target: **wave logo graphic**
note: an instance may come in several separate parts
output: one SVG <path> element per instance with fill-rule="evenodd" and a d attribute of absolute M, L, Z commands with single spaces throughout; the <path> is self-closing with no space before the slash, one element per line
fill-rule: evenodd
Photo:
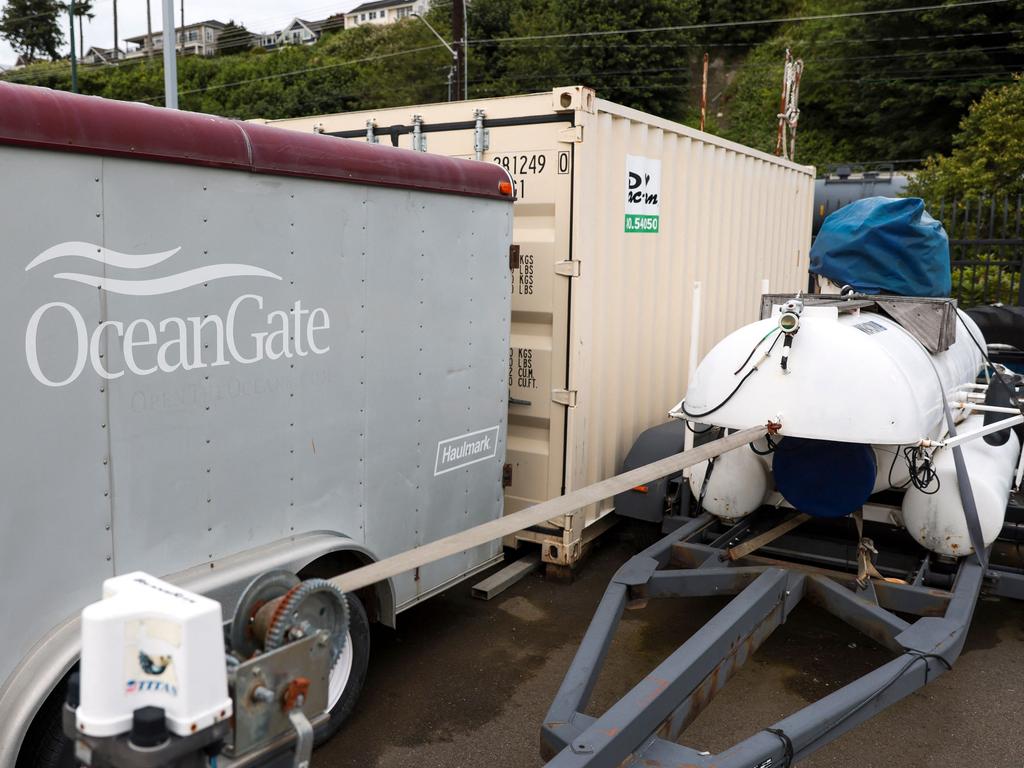
<path fill-rule="evenodd" d="M 157 278 L 141 279 L 122 279 L 71 272 L 55 273 L 54 278 L 77 282 L 113 293 L 129 296 L 151 296 L 173 293 L 198 284 L 229 277 L 260 277 L 281 280 L 281 276 L 262 268 L 246 264 L 224 263 L 204 266 Z M 52 246 L 35 257 L 24 269 L 28 271 L 42 264 L 65 257 L 79 257 L 114 267 L 126 269 L 145 269 L 165 262 L 180 251 L 180 247 L 158 253 L 130 255 L 87 242 L 69 241 Z"/>
<path fill-rule="evenodd" d="M 303 299 L 294 299 L 290 307 L 266 307 L 263 295 L 245 292 L 224 304 L 224 311 L 182 316 L 121 318 L 96 318 L 95 301 L 85 314 L 67 301 L 50 301 L 36 308 L 29 318 L 25 332 L 25 352 L 28 369 L 36 380 L 47 387 L 63 387 L 77 380 L 89 368 L 104 380 L 202 369 L 322 355 L 330 351 L 331 321 L 326 306 L 303 306 Z M 99 288 L 114 294 L 143 297 L 171 294 L 198 284 L 229 277 L 255 277 L 283 280 L 278 274 L 247 264 L 224 263 L 205 266 L 155 278 L 118 279 L 75 272 L 59 272 L 53 277 Z M 86 242 L 74 241 L 51 246 L 29 262 L 26 271 L 55 260 L 70 257 L 89 260 L 118 269 L 137 270 L 161 265 L 180 251 L 181 247 L 157 253 L 129 255 Z M 39 333 L 45 323 L 46 333 Z"/>

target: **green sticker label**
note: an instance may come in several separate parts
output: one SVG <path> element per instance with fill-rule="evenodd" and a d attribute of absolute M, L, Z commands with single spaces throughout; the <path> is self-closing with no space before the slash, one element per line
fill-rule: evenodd
<path fill-rule="evenodd" d="M 659 216 L 655 215 L 644 215 L 626 214 L 624 231 L 627 233 L 657 233 L 659 230 Z"/>

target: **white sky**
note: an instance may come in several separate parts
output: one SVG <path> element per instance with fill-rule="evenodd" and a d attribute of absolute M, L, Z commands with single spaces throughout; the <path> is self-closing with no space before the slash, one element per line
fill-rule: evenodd
<path fill-rule="evenodd" d="M 324 0 L 290 0 L 286 2 L 271 0 L 184 0 L 185 24 L 208 19 L 215 19 L 226 22 L 230 19 L 243 23 L 252 32 L 272 31 L 281 28 L 296 16 L 309 19 L 320 19 L 335 13 L 349 10 L 363 0 L 338 0 L 332 4 Z M 85 46 L 95 45 L 113 47 L 113 5 L 117 1 L 118 17 L 118 31 L 122 47 L 124 38 L 146 33 L 146 0 L 94 0 L 95 19 L 84 23 Z M 15 63 L 17 56 L 6 41 L 0 39 L 0 65 L 9 66 Z M 154 32 L 162 29 L 162 0 L 150 0 Z M 180 25 L 181 0 L 174 0 L 176 25 Z M 67 17 L 61 21 L 67 39 Z M 7 1 L 0 0 L 0 8 L 6 7 Z"/>

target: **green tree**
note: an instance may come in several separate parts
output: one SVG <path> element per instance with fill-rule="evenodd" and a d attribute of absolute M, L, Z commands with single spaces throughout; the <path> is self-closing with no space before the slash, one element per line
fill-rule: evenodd
<path fill-rule="evenodd" d="M 62 18 L 63 8 L 60 0 L 9 0 L 0 17 L 0 37 L 8 41 L 16 52 L 27 62 L 36 61 L 42 54 L 54 61 L 60 57 L 59 50 L 64 42 L 64 36 L 60 24 Z"/>
<path fill-rule="evenodd" d="M 1017 76 L 1010 84 L 989 89 L 971 107 L 960 123 L 959 129 L 952 141 L 953 149 L 948 155 L 935 155 L 929 158 L 922 169 L 912 180 L 908 188 L 908 193 L 925 198 L 937 211 L 939 201 L 993 194 L 1014 196 L 1024 194 L 1024 78 Z"/>
<path fill-rule="evenodd" d="M 801 115 L 797 149 L 797 160 L 817 164 L 842 161 L 910 160 L 949 150 L 952 135 L 966 109 L 988 86 L 1005 81 L 1024 66 L 1024 47 L 1021 42 L 1024 1 L 1012 0 L 1002 4 L 959 6 L 907 13 L 823 19 L 789 24 L 752 52 L 737 76 L 728 101 L 722 131 L 728 137 L 770 151 L 774 147 L 783 55 L 787 46 L 805 62 L 800 98 Z M 905 8 L 904 0 L 803 0 L 789 8 L 789 16 Z"/>
<path fill-rule="evenodd" d="M 473 0 L 469 15 L 470 38 L 479 42 L 470 46 L 470 96 L 491 96 L 540 91 L 568 84 L 581 84 L 595 88 L 601 97 L 665 117 L 680 118 L 686 113 L 690 99 L 689 90 L 693 34 L 689 31 L 670 29 L 655 32 L 591 35 L 583 34 L 591 32 L 675 27 L 695 24 L 698 14 L 698 0 L 650 0 L 640 3 L 626 3 L 615 0 Z"/>

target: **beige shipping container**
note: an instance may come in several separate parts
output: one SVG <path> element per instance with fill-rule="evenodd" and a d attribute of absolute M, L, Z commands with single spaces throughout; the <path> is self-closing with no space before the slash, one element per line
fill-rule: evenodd
<path fill-rule="evenodd" d="M 509 361 L 509 410 L 505 508 L 507 514 L 615 474 L 638 434 L 662 421 L 686 389 L 696 283 L 699 296 L 698 359 L 730 331 L 758 318 L 760 294 L 766 285 L 775 293 L 806 289 L 811 231 L 814 170 L 700 131 L 597 98 L 593 90 L 573 85 L 540 94 L 269 121 L 277 127 L 332 134 L 347 139 L 388 143 L 411 149 L 500 163 L 513 177 L 516 187 L 513 242 L 521 249 L 512 273 L 512 344 Z M 572 567 L 588 542 L 609 524 L 610 502 L 515 536 L 541 544 L 544 562 Z"/>

